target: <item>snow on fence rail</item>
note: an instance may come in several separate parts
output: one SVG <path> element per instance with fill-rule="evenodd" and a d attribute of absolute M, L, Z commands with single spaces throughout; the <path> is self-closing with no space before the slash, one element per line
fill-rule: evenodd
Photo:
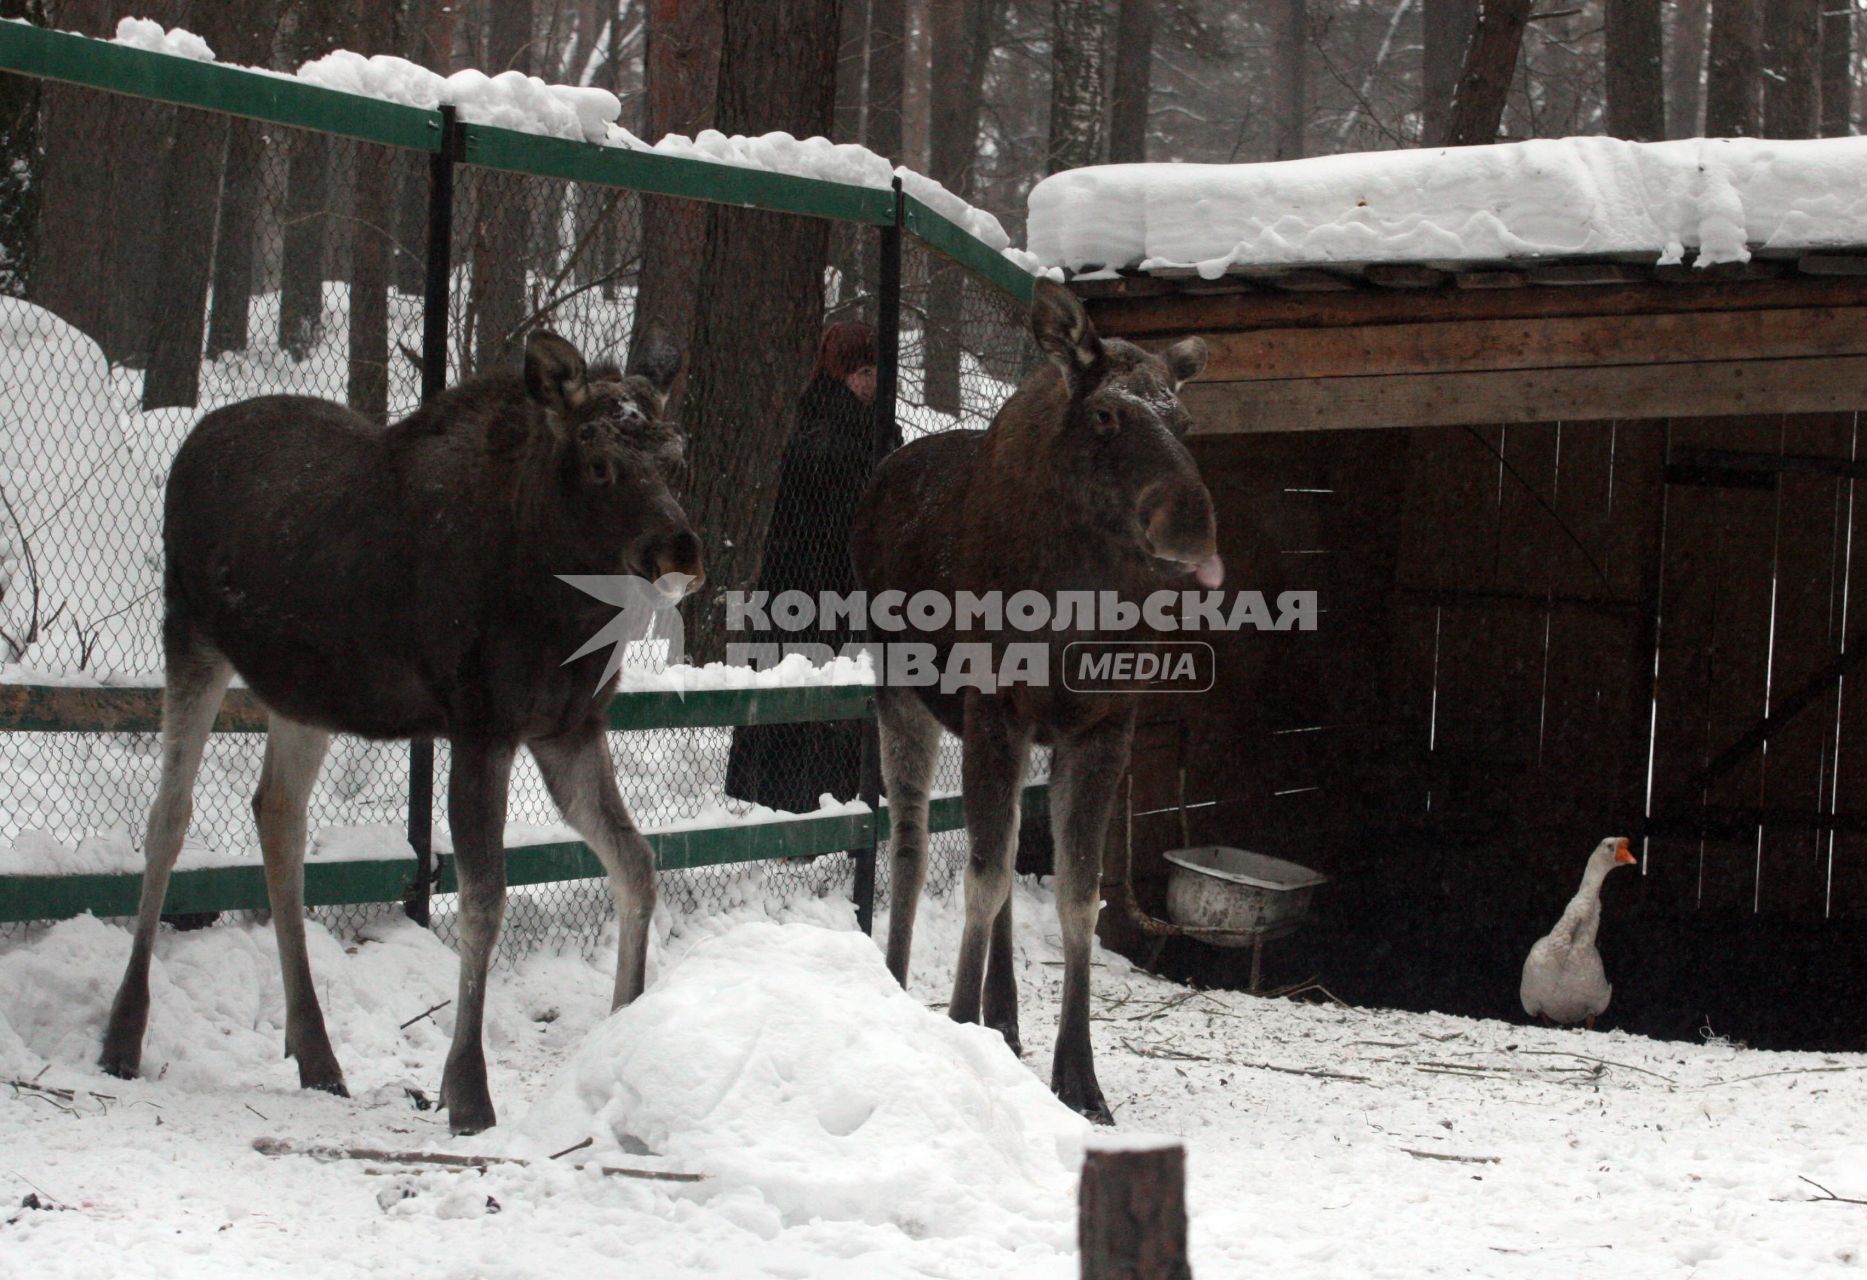
<path fill-rule="evenodd" d="M 108 41 L 0 21 L 0 71 L 52 82 L 105 95 L 98 102 L 190 109 L 278 126 L 268 154 L 276 167 L 300 137 L 342 140 L 326 162 L 355 178 L 373 147 L 436 157 L 397 171 L 433 185 L 460 165 L 463 199 L 526 202 L 525 187 L 489 185 L 478 171 L 497 171 L 496 182 L 533 182 L 532 230 L 568 226 L 564 183 L 826 220 L 872 239 L 855 239 L 864 272 L 874 246 L 896 259 L 896 296 L 866 295 L 884 335 L 910 329 L 899 360 L 907 434 L 989 417 L 1028 354 L 1023 315 L 1033 279 L 993 219 L 926 179 L 857 149 L 786 137 L 667 139 L 650 147 L 574 102 L 577 127 L 523 107 L 581 92 L 503 77 L 454 77 L 439 94 L 405 92 L 418 67 L 352 56 L 290 75 L 217 63 L 199 42 L 138 29 Z M 28 296 L 6 298 L 0 344 L 25 374 L 18 449 L 0 449 L 0 481 L 42 491 L 66 523 L 41 536 L 55 547 L 79 648 L 40 644 L 50 677 L 10 673 L 0 685 L 0 744 L 16 809 L 1 825 L 58 845 L 104 830 L 127 849 L 161 701 L 152 677 L 159 582 L 152 547 L 166 454 L 198 413 L 252 394 L 284 390 L 342 398 L 335 373 L 353 295 L 344 277 L 324 275 L 324 308 L 337 322 L 303 349 L 284 348 L 283 294 L 254 283 L 254 330 L 279 319 L 281 351 L 257 339 L 199 369 L 200 385 L 170 408 L 134 409 L 139 361 L 124 362 L 90 329 L 58 319 Z M 611 729 L 625 734 L 618 763 L 642 801 L 641 822 L 667 871 L 875 848 L 873 810 L 854 802 L 795 817 L 766 808 L 727 816 L 709 777 L 725 763 L 728 730 L 751 726 L 872 720 L 871 692 L 861 684 L 628 690 L 610 706 Z M 465 367 L 479 260 L 447 262 L 452 234 L 433 241 L 426 294 L 391 293 L 392 339 L 413 360 L 414 322 L 443 318 L 444 349 L 420 351 L 421 376 L 454 377 Z M 133 910 L 137 878 L 78 860 L 55 877 L 28 857 L 0 876 L 0 922 Z M 417 860 L 368 852 L 307 861 L 307 901 L 315 906 L 400 900 L 419 878 Z M 332 792 L 357 775 L 334 814 L 350 824 L 407 818 L 414 849 L 428 849 L 391 761 L 379 749 L 359 744 L 333 767 Z M 246 825 L 235 745 L 264 729 L 264 710 L 235 688 L 216 726 L 223 754 L 211 807 L 216 838 L 224 844 Z M 261 870 L 252 862 L 177 870 L 168 909 L 178 913 L 264 906 Z M 536 843 L 537 836 L 510 849 L 511 883 L 521 885 L 600 876 L 594 857 L 577 842 Z M 553 324 L 588 349 L 613 350 L 638 301 L 632 275 L 588 315 L 552 310 Z M 955 268 L 937 292 L 935 263 L 916 261 L 909 288 L 928 290 L 927 306 L 899 297 L 902 246 Z M 110 478 L 112 483 L 74 508 L 43 482 Z M 416 377 L 390 354 L 388 405 L 411 407 Z M 934 831 L 963 826 L 956 798 L 935 802 Z M 550 281 L 548 296 L 573 268 L 595 274 L 580 245 Z M 418 796 L 431 769 L 410 753 L 408 796 Z M 436 849 L 439 893 L 451 889 L 446 851 Z M 72 796 L 106 780 L 79 802 L 43 801 L 43 790 Z M 65 437 L 82 426 L 98 439 L 76 450 Z M 937 337 L 931 317 L 944 305 L 953 325 Z M 355 248 L 362 231 L 343 230 L 330 243 Z M 550 308 L 593 287 L 587 283 L 549 300 Z M 219 244 L 211 211 L 200 238 Z M 418 241 L 394 246 L 420 259 Z M 112 684 L 81 683 L 101 671 Z"/>

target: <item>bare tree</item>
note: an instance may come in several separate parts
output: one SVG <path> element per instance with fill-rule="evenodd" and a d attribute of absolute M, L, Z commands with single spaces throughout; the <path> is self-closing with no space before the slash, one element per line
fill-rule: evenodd
<path fill-rule="evenodd" d="M 715 205 L 707 208 L 707 234 L 690 348 L 692 356 L 683 415 L 691 438 L 685 511 L 703 535 L 709 577 L 701 609 L 691 616 L 688 637 L 700 661 L 718 657 L 724 641 L 723 590 L 745 590 L 756 579 L 775 493 L 772 459 L 781 456 L 793 428 L 796 404 L 818 344 L 822 319 L 822 280 L 829 247 L 829 222 Z M 765 0 L 757 5 L 734 3 L 723 10 L 716 126 L 727 132 L 781 129 L 800 137 L 826 133 L 833 116 L 839 22 L 835 0 Z"/>
<path fill-rule="evenodd" d="M 1762 123 L 1764 136 L 1776 138 L 1807 138 L 1817 136 L 1821 118 L 1819 49 L 1823 19 L 1823 0 L 1773 0 L 1764 10 L 1761 37 L 1764 94 Z"/>
<path fill-rule="evenodd" d="M 1423 0 L 1420 95 L 1421 141 L 1434 145 L 1446 136 L 1452 103 L 1456 93 L 1477 14 L 1478 0 Z"/>
<path fill-rule="evenodd" d="M 473 273 L 468 305 L 475 336 L 474 368 L 485 370 L 514 358 L 523 340 L 522 327 L 526 312 L 525 285 L 531 252 L 527 182 L 519 175 L 483 172 L 479 175 L 469 249 Z M 530 74 L 533 64 L 534 0 L 499 0 L 489 6 L 487 70 L 492 73 L 514 70 Z"/>
<path fill-rule="evenodd" d="M 1298 159 L 1306 154 L 1305 135 L 1307 120 L 1307 73 L 1308 21 L 1307 0 L 1276 0 L 1272 12 L 1273 47 L 1272 66 L 1272 84 L 1273 160 Z"/>
<path fill-rule="evenodd" d="M 1705 133 L 1710 136 L 1756 136 L 1759 126 L 1759 12 L 1757 0 L 1712 0 L 1706 81 Z"/>
<path fill-rule="evenodd" d="M 844 0 L 841 11 L 836 94 L 832 139 L 839 142 L 860 142 L 865 136 L 866 95 L 870 12 L 870 0 Z"/>
<path fill-rule="evenodd" d="M 390 344 L 388 297 L 391 282 L 397 153 L 386 147 L 360 144 L 356 149 L 349 286 L 348 373 L 347 397 L 351 408 L 377 421 L 388 421 Z M 418 16 L 405 0 L 360 0 L 357 36 L 364 51 L 405 54 L 416 51 Z"/>
<path fill-rule="evenodd" d="M 426 153 L 406 152 L 397 156 L 398 184 L 394 268 L 394 286 L 405 295 L 420 296 L 425 282 L 426 227 L 430 166 Z M 414 10 L 406 17 L 410 28 L 405 57 L 442 75 L 451 73 L 459 5 L 455 0 L 407 0 Z"/>
<path fill-rule="evenodd" d="M 648 0 L 644 54 L 645 111 L 644 132 L 651 141 L 672 132 L 691 136 L 713 124 L 717 104 L 722 15 L 719 0 Z M 640 337 L 655 325 L 672 335 L 686 336 L 693 328 L 702 247 L 707 227 L 707 208 L 698 202 L 647 196 L 642 201 L 642 265 L 640 271 L 631 359 L 644 348 Z M 688 375 L 683 374 L 672 392 L 669 415 L 678 417 Z"/>
<path fill-rule="evenodd" d="M 328 235 L 327 217 L 333 145 L 330 136 L 308 131 L 290 133 L 290 155 L 283 215 L 283 241 L 278 329 L 278 345 L 297 361 L 306 359 L 319 338 L 322 325 L 322 295 Z M 300 0 L 288 45 L 292 66 L 317 58 L 340 45 L 354 22 L 354 5 L 343 0 Z"/>
<path fill-rule="evenodd" d="M 1116 26 L 1109 137 L 1109 160 L 1114 163 L 1144 162 L 1147 157 L 1147 139 L 1155 24 L 1155 0 L 1120 0 Z M 936 36 L 936 61 L 939 46 Z"/>
<path fill-rule="evenodd" d="M 1672 7 L 1671 44 L 1667 54 L 1666 82 L 1664 91 L 1667 121 L 1667 136 L 1671 138 L 1695 137 L 1701 132 L 1704 107 L 1704 79 L 1711 0 L 1674 0 Z"/>
<path fill-rule="evenodd" d="M 1106 0 L 1053 0 L 1050 112 L 1046 171 L 1051 173 L 1101 163 L 1107 158 L 1106 113 L 1108 14 Z"/>
<path fill-rule="evenodd" d="M 931 81 L 943 89 L 932 97 L 931 176 L 961 197 L 972 198 L 985 70 L 991 58 L 997 6 L 986 0 L 947 0 L 931 8 Z M 937 264 L 929 286 L 924 363 L 924 401 L 929 407 L 956 415 L 962 409 L 961 364 L 965 274 L 949 264 Z"/>
<path fill-rule="evenodd" d="M 1478 11 L 1459 84 L 1454 96 L 1442 144 L 1454 146 L 1495 142 L 1530 12 L 1530 0 L 1480 0 Z"/>

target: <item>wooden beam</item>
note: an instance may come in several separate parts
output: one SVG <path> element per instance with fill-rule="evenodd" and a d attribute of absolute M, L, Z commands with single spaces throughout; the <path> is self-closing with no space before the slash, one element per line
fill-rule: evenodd
<path fill-rule="evenodd" d="M 1366 326 L 1349 329 L 1272 329 L 1207 335 L 1209 358 L 1200 383 L 1388 374 L 1657 364 L 1867 354 L 1867 310 L 1867 306 L 1678 313 L 1604 317 L 1560 317 L 1454 321 Z"/>
<path fill-rule="evenodd" d="M 1802 277 L 1736 281 L 1709 280 L 1693 288 L 1662 288 L 1652 283 L 1493 290 L 1368 290 L 1330 294 L 1295 295 L 1272 291 L 1202 296 L 1166 296 L 1084 299 L 1092 319 L 1103 336 L 1164 337 L 1271 328 L 1314 328 L 1372 324 L 1408 324 L 1432 321 L 1647 314 L 1693 311 L 1867 306 L 1867 276 Z"/>
<path fill-rule="evenodd" d="M 1647 419 L 1769 413 L 1846 412 L 1867 408 L 1867 355 L 1824 358 L 1705 362 L 1667 365 L 1265 380 L 1248 382 L 1190 384 L 1181 392 L 1197 435 L 1362 428 L 1492 424 L 1594 419 Z"/>

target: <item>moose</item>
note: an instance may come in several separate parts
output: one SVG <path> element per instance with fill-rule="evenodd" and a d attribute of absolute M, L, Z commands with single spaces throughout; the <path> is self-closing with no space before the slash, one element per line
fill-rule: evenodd
<path fill-rule="evenodd" d="M 1038 282 L 1032 308 L 1032 333 L 1047 361 L 1022 382 L 985 431 L 957 430 L 919 438 L 884 459 L 861 503 L 852 535 L 852 559 L 868 592 L 1015 593 L 1113 592 L 1128 600 L 1189 579 L 1215 589 L 1222 579 L 1212 502 L 1183 440 L 1191 421 L 1176 392 L 1205 367 L 1206 344 L 1189 337 L 1155 356 L 1123 340 L 1101 340 L 1076 297 L 1059 284 Z M 1140 690 L 1129 685 L 1098 694 L 1052 685 L 1014 684 L 995 689 L 886 686 L 876 691 L 882 771 L 890 812 L 894 902 L 886 958 L 894 978 L 906 984 L 917 901 L 925 884 L 930 786 L 942 728 L 961 737 L 963 802 L 970 849 L 964 884 L 965 918 L 949 1013 L 958 1022 L 984 1022 L 1020 1052 L 1010 890 L 1023 776 L 1033 743 L 1053 746 L 1050 798 L 1057 904 L 1065 960 L 1063 1000 L 1051 1085 L 1063 1102 L 1098 1123 L 1113 1123 L 1095 1075 L 1089 1028 L 1090 949 L 1099 903 L 1103 837 L 1129 756 Z M 955 643 L 978 632 L 918 631 L 910 625 L 900 638 L 932 645 L 941 665 Z M 1061 651 L 1078 632 L 1050 632 L 1051 672 L 1061 672 Z M 1010 636 L 1002 630 L 985 638 L 1000 648 Z"/>
<path fill-rule="evenodd" d="M 194 781 L 225 690 L 237 672 L 270 716 L 261 776 L 253 802 L 286 996 L 285 1053 L 296 1058 L 301 1086 L 348 1096 L 311 980 L 304 931 L 303 873 L 308 800 L 333 732 L 383 739 L 442 738 L 452 746 L 447 807 L 459 889 L 460 971 L 455 1027 L 440 1092 L 454 1133 L 477 1133 L 495 1124 L 481 1039 L 487 968 L 505 906 L 503 841 L 510 771 L 519 744 L 531 750 L 555 804 L 605 866 L 621 923 L 613 1003 L 627 1004 L 643 990 L 647 931 L 654 903 L 653 856 L 616 787 L 605 729 L 613 677 L 600 650 L 566 662 L 614 613 L 558 575 L 631 575 L 657 583 L 674 599 L 704 579 L 699 542 L 669 489 L 684 439 L 661 415 L 683 357 L 663 336 L 645 334 L 630 377 L 607 365 L 589 366 L 571 342 L 541 329 L 528 337 L 522 367 L 471 378 L 385 428 L 336 403 L 294 395 L 258 397 L 206 414 L 177 451 L 164 495 L 164 665 L 160 782 L 147 824 L 145 873 L 130 959 L 109 1015 L 100 1066 L 119 1077 L 137 1074 L 148 1014 L 150 957 L 167 885 L 190 819 Z"/>

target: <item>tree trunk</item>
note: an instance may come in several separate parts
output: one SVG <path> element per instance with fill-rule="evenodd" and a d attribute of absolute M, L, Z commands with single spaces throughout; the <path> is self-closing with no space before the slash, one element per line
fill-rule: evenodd
<path fill-rule="evenodd" d="M 1530 12 L 1530 0 L 1481 0 L 1457 91 L 1454 96 L 1442 145 L 1455 146 L 1495 143 Z"/>
<path fill-rule="evenodd" d="M 184 107 L 177 110 L 162 167 L 160 270 L 151 273 L 151 327 L 149 357 L 145 372 L 142 407 L 145 411 L 174 406 L 193 406 L 198 402 L 200 369 L 221 177 L 227 155 L 228 117 Z"/>
<path fill-rule="evenodd" d="M 261 204 L 262 167 L 267 151 L 266 134 L 258 122 L 236 117 L 227 121 L 227 138 L 214 249 L 206 350 L 207 359 L 247 348 L 249 340 L 249 313 L 254 286 L 255 243 Z M 213 46 L 222 59 L 249 66 L 271 67 L 277 17 L 275 0 L 253 0 L 230 15 L 227 34 Z"/>
<path fill-rule="evenodd" d="M 40 140 L 41 80 L 21 75 L 0 76 L 0 295 L 20 297 L 25 294 L 40 182 Z M 15 18 L 46 26 L 41 0 L 0 0 L 0 18 Z"/>
<path fill-rule="evenodd" d="M 723 17 L 719 0 L 648 0 L 644 51 L 645 107 L 644 136 L 652 141 L 670 132 L 692 136 L 714 123 L 718 98 Z M 630 361 L 642 347 L 641 336 L 654 325 L 678 341 L 691 341 L 698 295 L 700 265 L 707 225 L 707 206 L 695 201 L 649 196 L 641 199 L 642 255 Z M 692 358 L 670 395 L 667 413 L 679 420 Z"/>
<path fill-rule="evenodd" d="M 1053 49 L 1046 173 L 1100 164 L 1108 157 L 1106 131 L 1107 12 L 1105 0 L 1053 0 Z"/>
<path fill-rule="evenodd" d="M 1704 98 L 1703 78 L 1705 70 L 1710 0 L 1675 0 L 1673 9 L 1672 40 L 1668 53 L 1665 92 L 1668 137 L 1677 139 L 1699 136 L 1703 130 Z"/>
<path fill-rule="evenodd" d="M 512 362 L 524 337 L 517 331 L 525 318 L 527 269 L 530 261 L 531 189 L 522 176 L 484 171 L 479 176 L 472 249 L 473 274 L 469 304 L 475 323 L 474 369 L 484 371 Z M 488 73 L 514 70 L 531 74 L 534 0 L 500 0 L 490 6 Z"/>
<path fill-rule="evenodd" d="M 841 11 L 836 96 L 832 141 L 844 143 L 860 143 L 865 136 L 866 87 L 870 12 L 869 0 L 844 0 Z"/>
<path fill-rule="evenodd" d="M 307 359 L 322 333 L 322 293 L 328 244 L 332 143 L 328 135 L 293 130 L 289 135 L 290 156 L 284 205 L 278 343 L 296 361 Z M 354 18 L 354 7 L 339 0 L 306 0 L 300 7 L 299 27 L 290 54 L 298 64 L 319 57 L 337 46 Z"/>
<path fill-rule="evenodd" d="M 430 164 L 426 152 L 398 152 L 395 165 L 398 185 L 394 267 L 395 289 L 409 296 L 421 296 L 425 281 L 426 234 Z M 458 9 L 457 0 L 421 0 L 412 20 L 409 59 L 442 75 L 451 73 Z"/>
<path fill-rule="evenodd" d="M 1185 1148 L 1176 1144 L 1126 1150 L 1089 1148 L 1084 1154 L 1079 1191 L 1079 1252 L 1081 1280 L 1192 1280 L 1187 1255 L 1187 1223 L 1185 1205 Z"/>
<path fill-rule="evenodd" d="M 908 26 L 905 0 L 871 0 L 867 76 L 865 146 L 898 164 L 905 163 L 903 118 Z M 954 4 L 963 4 L 966 0 L 949 0 Z"/>
<path fill-rule="evenodd" d="M 1307 0 L 1276 0 L 1272 21 L 1273 28 L 1272 93 L 1273 160 L 1299 159 L 1305 154 L 1306 98 Z"/>
<path fill-rule="evenodd" d="M 1446 135 L 1452 102 L 1456 92 L 1477 13 L 1477 0 L 1424 0 L 1422 14 L 1422 60 L 1420 109 L 1423 145 L 1434 145 Z"/>
<path fill-rule="evenodd" d="M 687 621 L 695 659 L 712 660 L 724 650 L 723 591 L 749 589 L 758 572 L 775 492 L 777 461 L 784 451 L 821 330 L 823 273 L 830 239 L 827 221 L 709 205 L 684 417 L 690 436 L 689 481 L 684 503 L 689 520 L 702 534 L 709 581 L 699 604 Z M 767 0 L 759 5 L 727 5 L 722 26 L 717 122 L 725 132 L 782 129 L 800 137 L 826 132 L 833 114 L 838 26 L 835 0 Z"/>
<path fill-rule="evenodd" d="M 1759 13 L 1757 0 L 1712 0 L 1706 81 L 1705 132 L 1711 137 L 1757 136 L 1759 123 Z"/>
<path fill-rule="evenodd" d="M 1654 141 L 1665 137 L 1665 123 L 1660 0 L 1606 0 L 1606 79 L 1608 132 L 1615 137 L 1637 141 Z"/>
<path fill-rule="evenodd" d="M 1825 137 L 1848 136 L 1852 131 L 1853 78 L 1852 73 L 1853 48 L 1852 7 L 1833 2 L 1823 13 L 1821 36 L 1821 135 Z"/>
<path fill-rule="evenodd" d="M 354 148 L 353 216 L 350 238 L 350 296 L 347 400 L 353 409 L 376 422 L 388 421 L 390 351 L 388 296 L 392 266 L 396 171 L 404 153 L 390 148 L 362 143 Z M 420 40 L 409 12 L 394 0 L 360 0 L 357 37 L 363 50 L 404 55 L 416 52 Z"/>
<path fill-rule="evenodd" d="M 932 83 L 947 90 L 934 95 L 930 143 L 931 175 L 956 194 L 968 199 L 972 196 L 985 72 L 993 47 L 996 6 L 985 0 L 952 0 L 931 7 Z M 925 405 L 943 413 L 957 415 L 963 411 L 962 382 L 966 272 L 942 259 L 932 258 L 923 344 Z"/>
<path fill-rule="evenodd" d="M 1764 10 L 1762 31 L 1763 135 L 1772 138 L 1809 138 L 1817 136 L 1821 117 L 1821 79 L 1819 47 L 1822 30 L 1824 0 L 1773 0 Z"/>
<path fill-rule="evenodd" d="M 1116 27 L 1109 135 L 1109 160 L 1113 163 L 1145 162 L 1151 89 L 1151 66 L 1156 17 L 1154 0 L 1120 0 Z"/>

